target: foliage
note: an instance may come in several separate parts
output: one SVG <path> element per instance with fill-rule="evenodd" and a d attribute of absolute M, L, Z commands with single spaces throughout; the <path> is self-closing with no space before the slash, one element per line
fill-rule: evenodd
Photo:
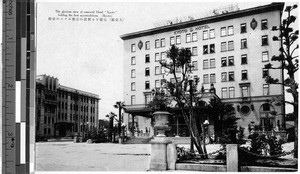
<path fill-rule="evenodd" d="M 215 97 L 211 99 L 207 108 L 207 113 L 211 116 L 214 123 L 215 141 L 219 139 L 222 135 L 222 131 L 223 130 L 229 127 L 235 127 L 236 125 L 236 123 L 234 121 L 224 120 L 226 116 L 229 116 L 234 114 L 234 109 L 232 105 L 232 104 L 225 103 Z M 228 133 L 231 131 L 227 130 L 223 133 L 224 134 Z"/>
<path fill-rule="evenodd" d="M 283 140 L 281 139 L 278 140 L 275 136 L 268 136 L 264 134 L 260 134 L 256 132 L 249 136 L 249 139 L 251 139 L 251 145 L 250 152 L 260 155 L 262 154 L 264 149 L 268 151 L 270 156 L 275 155 L 282 154 L 283 150 L 282 148 Z"/>
<path fill-rule="evenodd" d="M 266 82 L 272 84 L 278 84 L 282 85 L 286 88 L 286 92 L 291 94 L 293 98 L 293 101 L 287 101 L 282 98 L 277 98 L 277 104 L 286 104 L 284 103 L 290 104 L 294 107 L 295 121 L 295 145 L 294 149 L 295 149 L 294 157 L 297 158 L 298 154 L 298 83 L 296 82 L 295 75 L 299 68 L 298 65 L 299 61 L 298 59 L 298 55 L 294 55 L 299 47 L 297 43 L 298 36 L 299 34 L 299 30 L 294 30 L 291 25 L 296 22 L 296 17 L 293 15 L 291 15 L 291 12 L 298 7 L 296 4 L 292 6 L 286 6 L 285 12 L 287 12 L 287 16 L 282 22 L 280 26 L 273 26 L 271 31 L 275 31 L 279 33 L 279 35 L 273 37 L 273 41 L 281 42 L 282 44 L 279 50 L 281 55 L 274 55 L 271 60 L 281 62 L 281 66 L 275 67 L 270 63 L 264 66 L 268 69 L 281 69 L 287 71 L 288 77 L 282 82 L 278 79 L 274 79 L 273 77 L 269 76 L 266 77 Z"/>
<path fill-rule="evenodd" d="M 83 140 L 84 142 L 88 140 L 89 139 L 90 139 L 94 142 L 98 143 L 103 142 L 107 142 L 108 140 L 106 135 L 104 131 L 98 131 L 98 132 L 95 130 L 92 131 L 92 130 L 88 131 L 87 131 L 86 135 Z"/>
<path fill-rule="evenodd" d="M 196 157 L 196 154 L 192 151 L 190 151 L 190 150 L 183 147 L 180 147 L 176 146 L 177 154 L 177 160 L 180 161 L 192 159 Z"/>
<path fill-rule="evenodd" d="M 170 96 L 165 93 L 164 90 L 163 90 L 155 89 L 157 90 L 153 90 L 153 97 L 152 101 L 149 102 L 148 107 L 153 109 L 154 110 L 166 111 L 171 102 Z"/>
<path fill-rule="evenodd" d="M 220 141 L 221 144 L 236 144 L 237 142 L 237 138 L 236 136 L 238 132 L 237 127 L 237 122 L 235 122 L 239 119 L 232 115 L 224 118 L 222 126 L 222 131 Z"/>

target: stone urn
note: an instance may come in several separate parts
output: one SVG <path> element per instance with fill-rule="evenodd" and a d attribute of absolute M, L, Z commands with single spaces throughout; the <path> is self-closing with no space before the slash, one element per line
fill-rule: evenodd
<path fill-rule="evenodd" d="M 170 130 L 170 127 L 168 125 L 168 118 L 171 114 L 169 112 L 163 111 L 157 111 L 153 113 L 153 116 L 155 121 L 154 128 L 158 133 L 156 137 L 166 137 L 165 135 L 165 131 L 168 130 Z"/>

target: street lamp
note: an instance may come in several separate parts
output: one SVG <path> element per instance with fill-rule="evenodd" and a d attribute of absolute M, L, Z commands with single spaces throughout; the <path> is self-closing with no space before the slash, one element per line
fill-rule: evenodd
<path fill-rule="evenodd" d="M 206 141 L 206 135 L 205 135 L 207 128 L 208 130 L 209 121 L 207 120 L 206 119 L 203 123 L 203 127 L 202 125 L 203 129 L 203 149 L 204 153 L 203 156 L 204 158 L 208 158 L 207 152 L 206 149 L 206 144 L 205 139 Z"/>

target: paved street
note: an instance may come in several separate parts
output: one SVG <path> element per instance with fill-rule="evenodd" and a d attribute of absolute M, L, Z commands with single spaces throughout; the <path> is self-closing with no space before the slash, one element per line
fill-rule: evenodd
<path fill-rule="evenodd" d="M 93 144 L 82 143 L 64 142 L 44 142 L 42 143 L 36 143 L 36 170 L 39 171 L 146 171 L 148 168 L 150 157 L 150 144 L 113 144 L 109 143 Z"/>

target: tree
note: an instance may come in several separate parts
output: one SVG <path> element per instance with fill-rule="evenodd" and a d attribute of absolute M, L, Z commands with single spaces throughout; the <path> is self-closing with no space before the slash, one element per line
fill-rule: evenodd
<path fill-rule="evenodd" d="M 117 109 L 119 109 L 119 118 L 118 127 L 118 131 L 119 137 L 121 134 L 121 124 L 122 120 L 121 115 L 121 110 L 124 109 L 125 104 L 124 103 L 124 102 L 119 101 L 113 106 Z"/>
<path fill-rule="evenodd" d="M 223 133 L 222 131 L 229 127 L 233 127 L 235 126 L 230 126 L 235 123 L 235 122 L 231 124 L 227 124 L 229 123 L 225 121 L 230 119 L 227 120 L 227 116 L 230 116 L 234 114 L 234 109 L 232 105 L 233 104 L 224 103 L 220 100 L 214 97 L 214 98 L 211 99 L 207 108 L 207 111 L 210 116 L 211 116 L 214 123 L 215 141 L 223 137 L 222 134 Z"/>
<path fill-rule="evenodd" d="M 198 152 L 203 158 L 207 157 L 206 153 L 202 148 L 201 135 L 202 125 L 197 123 L 194 115 L 194 111 L 193 103 L 197 103 L 201 97 L 197 96 L 193 97 L 193 94 L 196 94 L 197 90 L 197 85 L 199 81 L 199 78 L 194 78 L 194 81 L 191 77 L 192 73 L 191 54 L 191 50 L 183 48 L 179 48 L 173 45 L 166 53 L 167 55 L 165 60 L 160 61 L 161 66 L 165 69 L 165 73 L 173 76 L 170 81 L 165 80 L 165 86 L 168 93 L 177 104 L 180 109 L 188 128 Z M 189 93 L 192 95 L 187 95 Z"/>
<path fill-rule="evenodd" d="M 155 111 L 157 110 L 162 111 L 166 111 L 168 108 L 171 102 L 170 96 L 167 94 L 166 94 L 164 90 L 160 90 L 158 89 L 154 90 L 153 88 L 152 92 L 153 98 L 148 104 L 148 107 L 153 109 Z"/>
<path fill-rule="evenodd" d="M 295 149 L 294 157 L 297 158 L 298 150 L 298 90 L 298 84 L 295 79 L 295 74 L 298 70 L 298 55 L 294 55 L 295 52 L 299 47 L 298 43 L 295 47 L 296 40 L 298 39 L 299 30 L 294 31 L 294 30 L 291 26 L 296 20 L 295 16 L 291 15 L 291 11 L 297 8 L 297 4 L 292 6 L 286 6 L 285 12 L 287 12 L 287 18 L 283 19 L 282 23 L 279 27 L 275 26 L 272 27 L 272 31 L 279 31 L 279 36 L 274 36 L 272 41 L 277 41 L 281 42 L 280 53 L 278 56 L 274 55 L 271 60 L 273 61 L 277 61 L 281 62 L 281 66 L 277 67 L 273 67 L 271 63 L 265 65 L 265 69 L 280 69 L 287 72 L 288 77 L 287 77 L 281 82 L 277 79 L 275 79 L 270 76 L 266 76 L 266 82 L 270 84 L 277 84 L 282 85 L 286 88 L 286 92 L 292 94 L 293 101 L 285 101 L 284 98 L 277 98 L 273 100 L 278 104 L 290 104 L 294 107 L 295 123 L 295 136 L 294 151 Z"/>
<path fill-rule="evenodd" d="M 115 113 L 111 112 L 105 116 L 108 118 L 109 118 L 109 125 L 108 134 L 109 138 L 108 138 L 111 143 L 112 141 L 112 140 L 115 141 L 115 139 L 113 140 L 112 135 L 113 137 L 113 132 L 115 135 L 114 126 L 114 119 L 116 119 L 118 121 L 115 117 L 117 117 L 117 115 Z"/>

